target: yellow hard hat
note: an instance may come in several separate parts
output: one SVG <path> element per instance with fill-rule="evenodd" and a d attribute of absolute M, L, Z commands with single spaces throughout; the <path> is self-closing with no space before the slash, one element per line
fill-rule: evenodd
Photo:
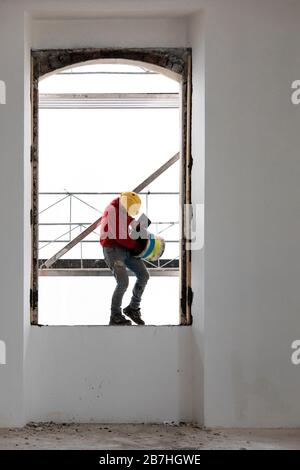
<path fill-rule="evenodd" d="M 120 201 L 121 205 L 125 208 L 129 215 L 133 217 L 137 215 L 140 209 L 141 204 L 141 200 L 139 196 L 134 192 L 122 192 L 120 196 Z"/>

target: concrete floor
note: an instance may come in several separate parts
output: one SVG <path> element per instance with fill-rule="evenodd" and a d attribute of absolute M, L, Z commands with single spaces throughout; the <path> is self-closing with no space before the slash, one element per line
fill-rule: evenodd
<path fill-rule="evenodd" d="M 40 424 L 32 423 L 21 429 L 0 429 L 0 450 L 11 449 L 65 449 L 90 450 L 157 449 L 174 450 L 189 449 L 231 449 L 235 450 L 242 449 L 300 449 L 300 429 L 203 429 L 195 425 L 187 424 L 178 425 L 116 424 L 112 425 L 94 424 L 62 424 L 46 423 Z"/>

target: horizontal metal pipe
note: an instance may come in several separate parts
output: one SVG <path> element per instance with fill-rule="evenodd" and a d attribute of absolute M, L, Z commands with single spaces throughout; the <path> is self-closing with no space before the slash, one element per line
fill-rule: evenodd
<path fill-rule="evenodd" d="M 67 243 L 70 241 L 68 240 L 39 240 L 39 243 Z M 99 243 L 99 240 L 82 240 L 81 243 Z M 166 243 L 179 243 L 179 240 L 165 240 Z"/>
<path fill-rule="evenodd" d="M 109 192 L 73 192 L 67 191 L 65 192 L 39 192 L 39 195 L 119 195 L 121 191 Z M 166 192 L 159 191 L 161 192 L 153 191 L 143 191 L 138 193 L 140 194 L 138 195 L 150 195 L 148 196 L 155 195 L 177 195 L 180 193 L 178 192 L 172 192 L 164 191 Z"/>
<path fill-rule="evenodd" d="M 51 276 L 105 276 L 110 277 L 113 275 L 109 269 L 103 268 L 99 269 L 95 268 L 81 269 L 82 268 L 64 269 L 55 269 L 51 268 L 49 269 L 43 268 L 45 269 L 39 269 L 39 275 L 44 277 Z M 166 268 L 162 269 L 158 268 L 148 268 L 151 276 L 178 277 L 179 273 L 179 270 L 175 268 Z M 134 274 L 129 271 L 129 276 L 134 276 Z"/>
<path fill-rule="evenodd" d="M 88 225 L 92 222 L 79 222 L 75 223 L 75 222 L 70 223 L 66 222 L 67 223 L 52 222 L 48 222 L 50 223 L 40 223 L 37 225 L 42 226 L 61 226 L 68 225 L 66 226 L 73 225 L 79 226 L 82 225 Z M 179 224 L 179 222 L 178 221 L 174 222 L 166 221 L 167 222 L 161 221 L 154 221 L 153 220 L 152 225 L 156 224 L 159 225 L 164 224 L 162 225 Z"/>

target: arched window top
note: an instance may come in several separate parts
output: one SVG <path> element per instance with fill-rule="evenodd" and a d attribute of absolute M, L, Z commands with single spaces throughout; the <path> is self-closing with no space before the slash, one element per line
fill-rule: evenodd
<path fill-rule="evenodd" d="M 55 74 L 68 74 L 75 73 L 73 74 L 88 73 L 97 73 L 97 71 L 104 73 L 112 73 L 113 70 L 117 70 L 119 73 L 146 74 L 152 74 L 161 75 L 170 80 L 176 81 L 177 83 L 181 83 L 182 76 L 179 74 L 163 67 L 148 63 L 139 61 L 124 59 L 98 59 L 94 60 L 77 63 L 58 69 L 52 71 L 41 76 L 40 81 L 48 78 Z"/>
<path fill-rule="evenodd" d="M 131 48 L 118 49 L 108 48 L 102 49 L 79 49 L 34 50 L 32 51 L 33 65 L 33 78 L 37 79 L 61 69 L 66 69 L 76 65 L 81 65 L 95 63 L 115 63 L 132 65 L 145 67 L 149 70 L 164 74 L 177 81 L 182 81 L 187 76 L 188 70 L 188 63 L 191 56 L 191 48 L 146 48 L 141 49 Z"/>

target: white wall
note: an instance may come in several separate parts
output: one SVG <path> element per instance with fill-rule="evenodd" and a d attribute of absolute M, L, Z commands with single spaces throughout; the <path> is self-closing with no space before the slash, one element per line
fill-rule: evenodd
<path fill-rule="evenodd" d="M 18 424 L 31 419 L 134 421 L 195 418 L 209 426 L 296 426 L 300 424 L 299 369 L 290 362 L 290 343 L 299 337 L 300 325 L 299 252 L 299 118 L 300 109 L 290 104 L 290 83 L 299 77 L 298 31 L 300 19 L 299 2 L 291 0 L 224 0 L 182 2 L 178 0 L 109 2 L 53 1 L 26 0 L 2 2 L 0 8 L 0 80 L 6 80 L 8 89 L 7 104 L 0 106 L 1 178 L 0 216 L 3 226 L 0 250 L 1 301 L 0 336 L 7 344 L 7 365 L 0 367 L 0 425 Z M 28 82 L 29 66 L 24 56 L 31 36 L 23 11 L 49 19 L 32 22 L 32 41 L 33 47 L 99 46 L 192 45 L 194 50 L 193 202 L 203 202 L 203 163 L 205 133 L 205 252 L 193 253 L 194 323 L 192 328 L 111 329 L 104 327 L 44 328 L 30 327 L 28 321 L 28 223 L 23 237 L 23 206 L 28 210 L 28 180 L 23 193 L 24 155 L 28 154 L 28 139 L 23 137 L 29 118 L 28 93 L 24 92 L 24 73 Z M 143 4 L 151 17 L 163 13 L 164 20 L 138 18 Z M 109 11 L 110 16 L 129 17 L 112 25 L 112 19 L 94 19 Z M 137 350 L 142 352 L 125 371 L 125 360 Z M 80 21 L 79 37 L 76 30 L 81 15 L 92 16 L 92 22 Z M 202 7 L 203 14 L 194 15 L 188 20 L 184 15 Z M 134 379 L 139 393 L 136 401 L 130 379 Z M 102 397 L 98 399 L 95 391 L 103 379 Z M 198 87 L 205 82 L 205 115 L 203 91 Z M 61 19 L 76 16 L 76 22 Z M 203 307 L 203 269 L 205 302 Z"/>
<path fill-rule="evenodd" d="M 204 174 L 205 152 L 205 59 L 204 52 L 205 38 L 204 34 L 205 16 L 205 12 L 202 11 L 192 16 L 189 23 L 189 42 L 193 49 L 193 64 L 192 68 L 193 72 L 192 77 L 193 86 L 192 103 L 192 155 L 193 159 L 192 176 L 193 231 L 196 227 L 196 243 L 197 249 L 192 251 L 192 287 L 194 294 L 192 309 L 193 320 L 192 337 L 193 355 L 192 359 L 193 363 L 193 392 L 194 396 L 193 405 L 193 415 L 195 420 L 202 424 L 204 420 L 204 375 L 204 267 L 204 247 L 201 243 L 204 235 L 204 222 L 202 214 L 197 208 L 203 208 L 204 202 Z"/>
<path fill-rule="evenodd" d="M 28 354 L 28 419 L 34 420 L 116 422 L 153 422 L 190 420 L 192 394 L 189 386 L 191 379 L 191 368 L 189 364 L 191 356 L 190 329 L 177 327 L 148 327 L 144 328 L 132 327 L 103 327 L 45 327 L 32 329 Z"/>
<path fill-rule="evenodd" d="M 290 100 L 290 85 L 300 74 L 299 39 L 300 3 L 292 0 L 258 0 L 244 1 L 212 2 L 205 19 L 206 39 L 205 67 L 206 97 L 206 146 L 205 195 L 206 199 L 205 264 L 205 385 L 204 395 L 205 421 L 208 425 L 239 426 L 300 426 L 300 369 L 290 363 L 291 341 L 299 338 L 300 330 L 300 252 L 299 248 L 300 234 L 300 187 L 299 182 L 300 168 L 299 147 L 300 109 L 293 106 Z"/>
<path fill-rule="evenodd" d="M 154 18 L 150 19 L 144 18 L 108 18 L 106 19 L 75 19 L 71 20 L 61 19 L 38 19 L 33 22 L 32 37 L 32 47 L 35 48 L 102 47 L 138 47 L 171 47 L 178 47 L 187 45 L 187 20 L 179 18 Z"/>
<path fill-rule="evenodd" d="M 23 242 L 24 201 L 23 192 L 24 116 L 24 38 L 25 31 L 24 16 L 14 5 L 6 6 L 0 3 L 0 79 L 6 82 L 6 104 L 0 104 L 0 209 L 1 231 L 0 256 L 1 261 L 0 274 L 1 278 L 0 289 L 1 308 L 0 323 L 0 339 L 6 342 L 6 365 L 0 365 L 0 425 L 4 426 L 12 424 L 18 425 L 23 423 L 24 413 L 23 399 L 24 357 L 23 346 L 24 342 L 23 315 L 23 273 L 24 269 L 23 258 L 24 251 Z M 11 47 L 10 54 L 7 48 L 8 43 Z"/>

